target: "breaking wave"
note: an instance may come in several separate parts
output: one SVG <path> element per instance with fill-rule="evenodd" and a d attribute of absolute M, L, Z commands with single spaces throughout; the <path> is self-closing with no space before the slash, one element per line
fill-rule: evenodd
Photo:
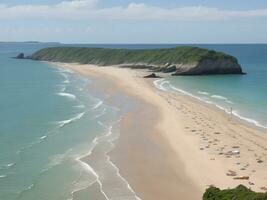
<path fill-rule="evenodd" d="M 229 100 L 227 100 L 229 99 L 223 96 L 217 95 L 211 95 L 211 98 L 213 98 L 217 99 L 222 100 L 228 103 L 233 104 L 233 102 Z"/>
<path fill-rule="evenodd" d="M 60 127 L 64 127 L 66 125 L 76 121 L 80 119 L 84 116 L 85 112 L 81 113 L 80 113 L 73 117 L 69 119 L 57 122 L 58 123 Z"/>
<path fill-rule="evenodd" d="M 94 110 L 100 107 L 103 103 L 103 101 L 99 100 L 99 102 L 95 104 L 92 108 Z"/>
<path fill-rule="evenodd" d="M 64 92 L 59 92 L 61 93 L 56 93 L 60 96 L 66 97 L 73 100 L 77 99 L 76 98 L 76 96 L 72 94 Z"/>
<path fill-rule="evenodd" d="M 165 79 L 159 79 L 153 82 L 156 87 L 157 88 L 163 91 L 167 91 L 167 90 L 164 86 L 165 84 L 169 84 L 169 81 L 165 81 Z"/>
<path fill-rule="evenodd" d="M 205 95 L 209 95 L 209 93 L 208 92 L 198 91 L 199 94 Z"/>

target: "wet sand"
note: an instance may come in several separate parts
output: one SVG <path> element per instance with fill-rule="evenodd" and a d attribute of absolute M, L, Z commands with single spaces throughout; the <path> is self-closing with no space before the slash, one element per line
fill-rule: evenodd
<path fill-rule="evenodd" d="M 93 76 L 100 79 L 109 80 L 113 83 L 105 87 L 107 91 L 118 90 L 127 94 L 138 102 L 136 110 L 123 116 L 120 126 L 120 137 L 116 142 L 116 148 L 109 153 L 112 160 L 120 170 L 120 174 L 128 181 L 139 197 L 146 200 L 165 199 L 200 199 L 205 189 L 211 184 L 223 188 L 233 187 L 239 184 L 244 184 L 257 191 L 264 191 L 267 186 L 267 136 L 266 131 L 257 129 L 241 122 L 236 119 L 213 107 L 187 96 L 171 92 L 160 91 L 154 87 L 151 80 L 143 79 L 144 71 L 124 69 L 113 67 L 98 67 L 90 65 L 68 64 L 56 64 L 62 67 L 66 67 L 86 76 Z"/>

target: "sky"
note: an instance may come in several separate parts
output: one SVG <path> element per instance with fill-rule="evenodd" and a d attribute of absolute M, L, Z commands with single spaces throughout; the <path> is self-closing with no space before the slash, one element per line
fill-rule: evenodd
<path fill-rule="evenodd" d="M 182 43 L 267 43 L 267 0 L 0 0 L 0 41 L 34 41 L 51 42 L 74 43 Z"/>

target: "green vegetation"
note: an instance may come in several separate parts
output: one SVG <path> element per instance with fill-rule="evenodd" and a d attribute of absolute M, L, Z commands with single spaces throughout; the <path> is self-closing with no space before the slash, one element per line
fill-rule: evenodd
<path fill-rule="evenodd" d="M 206 191 L 203 196 L 203 200 L 267 200 L 267 193 L 256 193 L 242 185 L 239 185 L 239 186 L 233 189 L 229 189 L 221 190 L 218 188 L 212 186 L 206 190 Z"/>
<path fill-rule="evenodd" d="M 32 59 L 37 60 L 51 61 L 66 62 L 72 62 L 84 64 L 108 65 L 129 64 L 137 64 L 135 63 L 150 65 L 165 65 L 166 63 L 173 64 L 182 64 L 197 63 L 206 58 L 211 59 L 225 58 L 233 60 L 234 62 L 238 62 L 235 58 L 229 55 L 222 53 L 196 47 L 183 46 L 179 46 L 179 47 L 167 49 L 141 49 L 137 50 L 121 49 L 114 49 L 92 48 L 68 47 L 62 47 L 46 48 L 36 52 L 31 57 Z"/>

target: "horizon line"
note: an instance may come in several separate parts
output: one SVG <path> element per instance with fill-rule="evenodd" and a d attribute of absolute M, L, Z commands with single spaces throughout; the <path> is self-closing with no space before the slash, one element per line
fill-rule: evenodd
<path fill-rule="evenodd" d="M 218 45 L 222 44 L 229 45 L 239 45 L 258 44 L 267 44 L 267 42 L 239 42 L 235 43 L 225 42 L 227 43 L 219 42 L 217 43 L 213 42 L 199 43 L 201 42 L 193 43 L 168 43 L 150 43 L 152 42 L 147 43 L 143 42 L 137 43 L 110 43 L 112 42 L 104 43 L 100 43 L 74 42 L 66 43 L 68 42 L 61 42 L 53 41 L 55 42 L 47 41 L 0 41 L 0 43 L 34 43 L 38 44 L 43 43 L 56 43 L 66 45 L 70 44 L 71 45 L 80 45 L 78 44 L 85 45 L 85 44 L 92 45 L 207 45 Z"/>

